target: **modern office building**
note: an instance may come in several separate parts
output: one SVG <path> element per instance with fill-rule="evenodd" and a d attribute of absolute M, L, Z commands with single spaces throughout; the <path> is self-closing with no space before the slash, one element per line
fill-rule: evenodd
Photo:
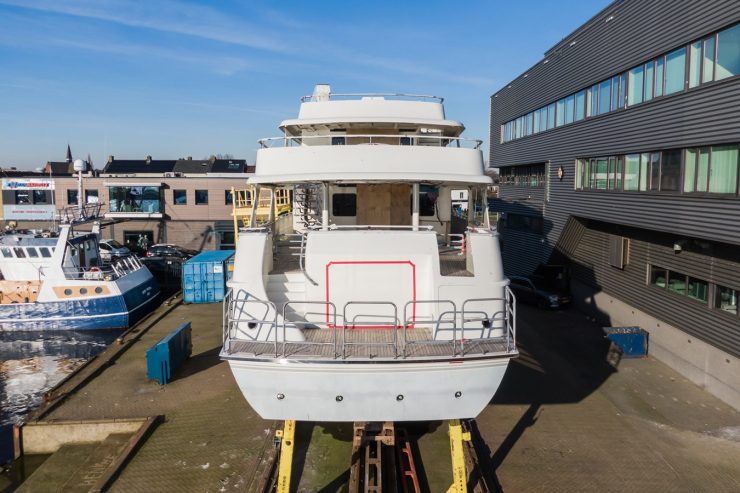
<path fill-rule="evenodd" d="M 234 233 L 231 188 L 242 189 L 246 187 L 246 179 L 255 170 L 242 159 L 216 159 L 194 160 L 190 158 L 174 160 L 155 160 L 148 156 L 143 160 L 117 160 L 111 155 L 103 170 L 84 173 L 82 184 L 84 203 L 101 203 L 101 212 L 104 216 L 102 235 L 106 238 L 113 238 L 135 250 L 156 243 L 170 243 L 197 250 L 228 249 L 234 248 Z M 7 226 L 11 220 L 18 228 L 45 229 L 52 228 L 56 210 L 78 203 L 78 178 L 61 166 L 44 173 L 14 173 L 22 175 L 2 178 L 3 218 Z"/>
<path fill-rule="evenodd" d="M 608 325 L 640 326 L 650 332 L 650 353 L 740 409 L 740 211 L 738 150 L 740 136 L 740 2 L 729 0 L 678 2 L 673 0 L 615 1 L 544 54 L 543 59 L 491 96 L 490 165 L 500 170 L 500 195 L 491 206 L 499 212 L 505 267 L 510 274 L 532 274 L 542 264 L 564 264 L 569 269 L 572 292 L 579 305 Z"/>

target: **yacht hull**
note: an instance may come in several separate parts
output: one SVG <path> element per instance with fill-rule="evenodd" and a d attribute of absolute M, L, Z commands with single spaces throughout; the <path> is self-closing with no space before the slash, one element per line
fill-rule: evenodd
<path fill-rule="evenodd" d="M 264 419 L 341 422 L 358 421 L 421 421 L 476 417 L 490 401 L 503 379 L 510 357 L 487 358 L 463 360 L 412 362 L 347 362 L 331 361 L 311 362 L 280 359 L 267 361 L 240 359 L 227 356 L 235 380 L 251 406 Z"/>

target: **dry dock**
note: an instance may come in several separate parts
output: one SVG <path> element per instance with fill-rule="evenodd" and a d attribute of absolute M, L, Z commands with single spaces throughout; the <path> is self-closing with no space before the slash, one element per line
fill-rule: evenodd
<path fill-rule="evenodd" d="M 495 399 L 476 421 L 488 448 L 483 463 L 495 477 L 502 491 L 679 491 L 740 492 L 740 414 L 652 358 L 621 360 L 616 368 L 606 361 L 606 350 L 599 329 L 576 311 L 548 312 L 522 307 L 519 322 L 521 357 L 513 362 Z M 28 448 L 56 448 L 17 491 L 90 491 L 99 488 L 112 491 L 250 491 L 254 486 L 257 467 L 272 446 L 275 423 L 262 420 L 249 407 L 236 386 L 226 363 L 217 359 L 221 343 L 221 305 L 174 305 L 160 307 L 150 318 L 52 391 L 50 402 L 36 411 L 23 432 Z M 300 478 L 294 491 L 342 491 L 348 478 L 352 424 L 326 426 L 299 422 L 294 474 Z M 145 350 L 186 320 L 192 322 L 193 356 L 170 384 L 162 386 L 146 379 Z M 410 425 L 425 491 L 445 491 L 451 478 L 446 429 L 440 422 Z"/>

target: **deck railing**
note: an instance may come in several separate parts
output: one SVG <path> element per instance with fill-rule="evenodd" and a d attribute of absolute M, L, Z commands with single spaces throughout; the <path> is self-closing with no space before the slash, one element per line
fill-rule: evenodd
<path fill-rule="evenodd" d="M 348 135 L 322 135 L 288 136 L 265 138 L 258 140 L 258 144 L 263 148 L 313 146 L 371 145 L 423 146 L 440 147 L 449 147 L 475 149 L 479 149 L 482 144 L 482 140 L 447 136 L 411 134 L 404 135 L 398 134 L 352 134 Z"/>
<path fill-rule="evenodd" d="M 301 97 L 300 101 L 304 102 L 332 100 L 356 100 L 364 98 L 380 98 L 390 100 L 399 100 L 444 103 L 444 98 L 440 96 L 416 94 L 394 93 L 328 93 L 330 94 L 312 95 L 306 95 Z"/>
<path fill-rule="evenodd" d="M 144 267 L 136 256 L 119 257 L 110 264 L 105 264 L 100 267 L 92 267 L 83 269 L 73 268 L 63 268 L 66 279 L 102 280 L 109 281 L 121 278 Z"/>
<path fill-rule="evenodd" d="M 326 301 L 289 301 L 284 304 L 280 314 L 275 302 L 255 299 L 242 290 L 235 294 L 230 290 L 224 299 L 222 320 L 224 351 L 231 353 L 235 342 L 244 341 L 268 346 L 276 358 L 295 357 L 295 347 L 330 347 L 330 351 L 309 354 L 336 359 L 346 359 L 359 353 L 353 348 L 365 348 L 370 356 L 374 347 L 390 347 L 393 359 L 414 358 L 414 349 L 424 345 L 436 346 L 441 357 L 463 358 L 482 354 L 476 347 L 477 342 L 494 342 L 499 344 L 499 353 L 516 354 L 516 298 L 507 286 L 504 298 L 473 298 L 464 300 L 460 308 L 452 300 L 417 300 L 406 303 L 403 309 L 403 320 L 399 319 L 399 311 L 395 303 L 387 301 L 348 301 L 342 309 L 342 321 L 338 325 L 336 305 Z M 290 341 L 288 328 L 311 330 L 322 329 L 330 334 L 329 340 L 314 341 L 310 340 Z M 313 313 L 324 321 L 288 321 L 295 305 L 312 305 L 323 308 Z M 356 314 L 348 321 L 348 307 L 360 305 L 386 305 L 393 315 L 370 315 Z M 358 341 L 349 339 L 346 334 L 364 330 L 383 331 L 391 336 L 383 340 Z M 435 318 L 426 319 L 416 316 L 416 306 L 429 303 L 445 309 Z M 428 340 L 411 340 L 408 331 L 428 327 L 433 337 Z M 487 310 L 492 304 L 501 307 L 496 311 Z M 303 313 L 304 317 L 312 313 Z M 358 328 L 372 326 L 368 329 Z"/>

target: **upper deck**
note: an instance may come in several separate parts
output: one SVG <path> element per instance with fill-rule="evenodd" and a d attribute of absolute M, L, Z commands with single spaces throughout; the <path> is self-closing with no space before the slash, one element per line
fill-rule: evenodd
<path fill-rule="evenodd" d="M 352 183 L 374 181 L 414 182 L 425 181 L 477 184 L 489 184 L 491 179 L 485 175 L 482 153 L 480 147 L 483 141 L 459 137 L 465 127 L 460 122 L 446 119 L 442 98 L 424 95 L 392 94 L 332 94 L 329 85 L 317 85 L 313 95 L 302 97 L 298 118 L 284 121 L 279 125 L 284 134 L 279 137 L 261 139 L 257 157 L 256 173 L 248 182 L 255 184 L 328 181 Z"/>

